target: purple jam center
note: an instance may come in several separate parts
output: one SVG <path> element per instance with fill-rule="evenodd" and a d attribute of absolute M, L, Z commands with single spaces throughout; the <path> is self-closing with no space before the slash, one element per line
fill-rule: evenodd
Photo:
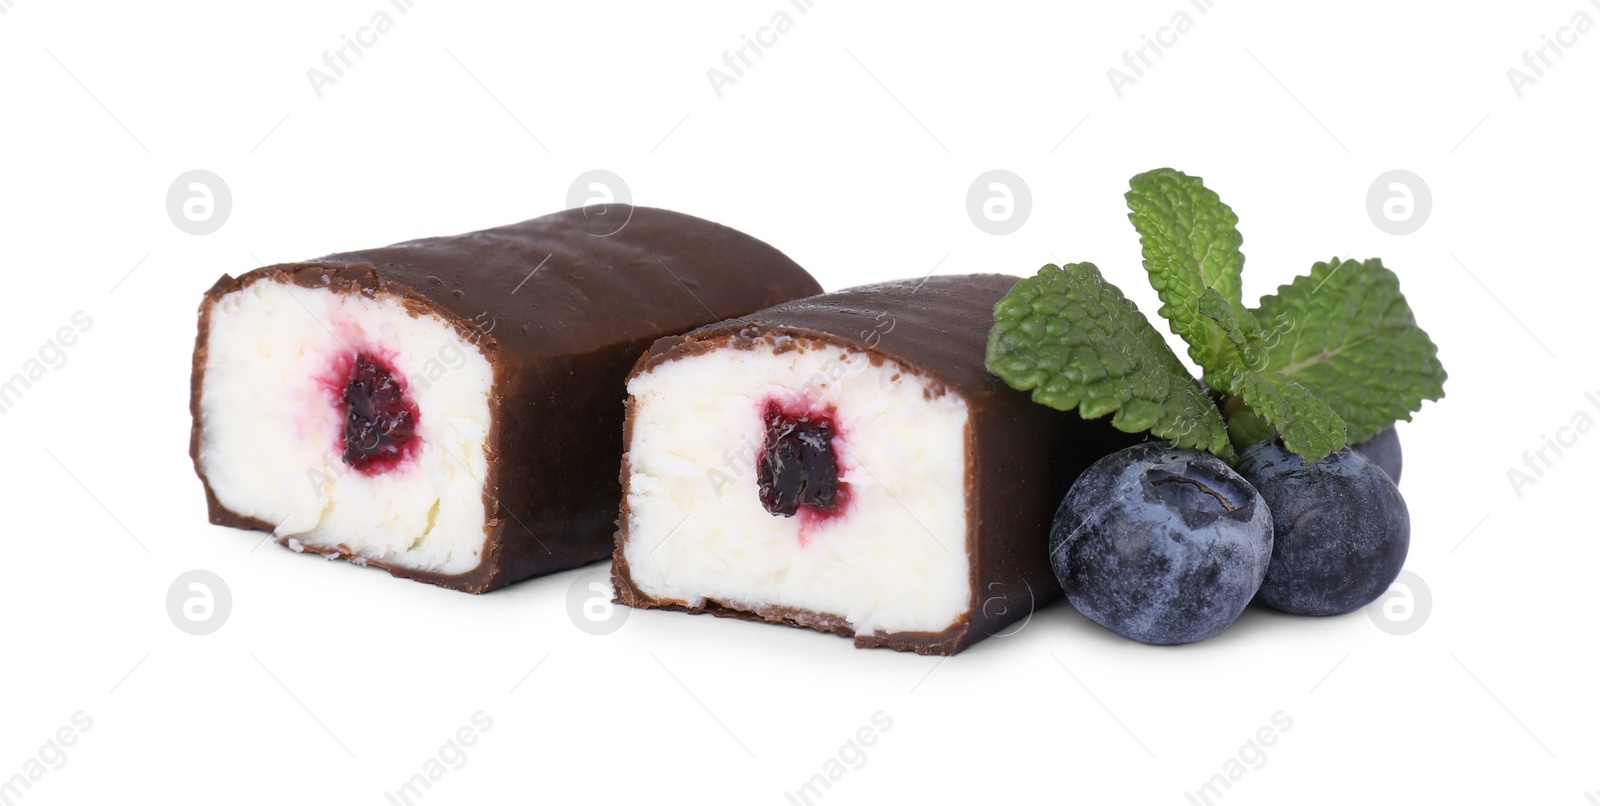
<path fill-rule="evenodd" d="M 363 352 L 357 354 L 341 396 L 345 412 L 342 458 L 346 464 L 368 475 L 382 473 L 409 458 L 415 447 L 418 410 L 407 394 L 404 383 L 388 362 L 369 353 Z"/>
<path fill-rule="evenodd" d="M 832 408 L 825 411 L 797 410 L 773 400 L 766 403 L 763 410 L 765 432 L 762 449 L 757 461 L 758 493 L 764 508 L 773 515 L 792 517 L 806 508 L 818 514 L 833 514 L 843 507 L 846 495 L 845 484 L 839 480 L 839 465 L 832 445 L 836 430 Z"/>

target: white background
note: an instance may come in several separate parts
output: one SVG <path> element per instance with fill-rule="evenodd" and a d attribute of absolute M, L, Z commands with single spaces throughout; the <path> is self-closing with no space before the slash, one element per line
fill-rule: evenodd
<path fill-rule="evenodd" d="M 1600 30 L 1584 32 L 1519 99 L 1505 72 L 1581 11 L 1600 21 L 1590 2 L 1288 4 L 1219 0 L 1204 14 L 1185 1 L 953 8 L 819 1 L 804 15 L 784 1 L 704 4 L 474 4 L 419 0 L 319 99 L 305 75 L 389 0 L 256 3 L 0 1 L 1 376 L 18 371 L 80 309 L 94 324 L 0 421 L 5 548 L 0 561 L 0 777 L 15 774 L 81 709 L 94 723 L 25 796 L 25 803 L 381 803 L 480 709 L 494 725 L 421 801 L 781 803 L 880 710 L 894 723 L 819 803 L 916 801 L 1182 803 L 1280 711 L 1294 722 L 1218 803 L 1580 803 L 1600 785 L 1596 715 L 1594 470 L 1600 434 L 1581 435 L 1536 483 L 1514 491 L 1506 472 L 1600 396 L 1593 355 L 1596 97 Z M 1157 308 L 1121 198 L 1130 175 L 1167 164 L 1204 177 L 1241 216 L 1249 301 L 1333 255 L 1381 256 L 1394 270 L 1450 373 L 1446 397 L 1401 427 L 1413 539 L 1407 568 L 1425 582 L 1431 612 L 1411 635 L 1385 633 L 1367 613 L 1307 620 L 1252 610 L 1219 639 L 1158 649 L 1117 638 L 1056 602 L 1020 631 L 947 660 L 856 648 L 832 635 L 672 613 L 636 611 L 612 636 L 576 629 L 565 605 L 575 570 L 477 598 L 259 544 L 261 535 L 209 526 L 186 450 L 188 374 L 196 304 L 215 277 L 268 263 L 517 221 L 564 208 L 572 179 L 597 167 L 624 177 L 635 201 L 722 221 L 782 248 L 832 289 L 882 279 L 980 271 L 1027 274 L 1050 260 L 1093 260 L 1148 313 Z M 233 594 L 229 621 L 208 637 L 180 633 L 165 610 L 168 585 L 191 568 L 220 574 Z M 232 215 L 214 235 L 184 234 L 166 214 L 168 185 L 191 168 L 216 172 L 232 190 Z M 972 179 L 995 168 L 1016 172 L 1032 190 L 1030 218 L 1010 236 L 980 232 L 964 208 Z M 1389 169 L 1412 170 L 1432 189 L 1432 215 L 1413 235 L 1386 234 L 1367 214 L 1368 186 Z M 705 73 L 783 8 L 795 24 L 719 99 Z M 1119 99 L 1106 73 L 1182 9 L 1194 23 Z"/>

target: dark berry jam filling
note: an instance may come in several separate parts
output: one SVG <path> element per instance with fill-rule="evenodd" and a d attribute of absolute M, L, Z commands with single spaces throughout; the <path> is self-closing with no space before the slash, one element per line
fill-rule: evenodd
<path fill-rule="evenodd" d="M 803 511 L 821 515 L 831 515 L 843 510 L 849 487 L 839 479 L 840 465 L 833 446 L 837 431 L 834 409 L 817 410 L 768 400 L 763 407 L 764 440 L 757 462 L 758 493 L 763 507 L 773 515 L 791 517 Z"/>
<path fill-rule="evenodd" d="M 341 395 L 345 416 L 342 459 L 346 464 L 367 475 L 378 475 L 409 459 L 417 445 L 416 430 L 419 416 L 417 406 L 410 399 L 404 382 L 389 362 L 371 353 L 361 352 L 356 355 Z"/>

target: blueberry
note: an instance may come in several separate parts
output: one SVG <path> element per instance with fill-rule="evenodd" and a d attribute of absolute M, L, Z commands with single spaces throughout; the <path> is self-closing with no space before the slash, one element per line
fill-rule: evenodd
<path fill-rule="evenodd" d="M 1389 475 L 1358 451 L 1343 449 L 1311 465 L 1273 440 L 1254 444 L 1242 452 L 1238 471 L 1259 490 L 1273 513 L 1275 532 L 1270 568 L 1257 598 L 1263 603 L 1281 611 L 1302 615 L 1335 615 L 1358 610 L 1385 592 L 1401 570 L 1409 547 L 1409 515 L 1403 499 Z"/>
<path fill-rule="evenodd" d="M 1402 465 L 1402 453 L 1396 430 L 1393 426 L 1358 444 L 1351 446 L 1352 450 L 1359 452 L 1383 469 L 1398 486 Z"/>
<path fill-rule="evenodd" d="M 1087 469 L 1072 486 L 1055 515 L 1050 544 L 1051 563 L 1069 601 L 1088 618 L 1122 635 L 1147 644 L 1176 644 L 1201 640 L 1219 633 L 1236 620 L 1263 582 L 1272 550 L 1272 517 L 1265 501 L 1245 480 L 1213 455 L 1149 441 L 1106 456 Z"/>

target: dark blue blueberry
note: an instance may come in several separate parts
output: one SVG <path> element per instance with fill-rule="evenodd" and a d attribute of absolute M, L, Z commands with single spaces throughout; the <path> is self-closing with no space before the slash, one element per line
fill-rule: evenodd
<path fill-rule="evenodd" d="M 1150 441 L 1113 453 L 1088 468 L 1074 484 L 1055 515 L 1050 544 L 1052 566 L 1070 602 L 1088 618 L 1126 637 L 1148 644 L 1179 644 L 1215 636 L 1234 622 L 1252 599 L 1265 576 L 1272 549 L 1272 519 L 1265 501 L 1245 480 L 1213 455 Z"/>
<path fill-rule="evenodd" d="M 1396 430 L 1393 426 L 1358 444 L 1350 446 L 1352 449 L 1361 453 L 1384 470 L 1398 486 L 1402 465 L 1402 453 Z"/>
<path fill-rule="evenodd" d="M 1311 466 L 1273 440 L 1250 445 L 1242 454 L 1238 470 L 1262 494 L 1272 511 L 1275 530 L 1271 563 L 1258 597 L 1262 604 L 1297 615 L 1335 615 L 1358 610 L 1385 592 L 1401 570 L 1409 547 L 1409 514 L 1403 499 L 1389 475 L 1359 452 L 1344 448 Z"/>

